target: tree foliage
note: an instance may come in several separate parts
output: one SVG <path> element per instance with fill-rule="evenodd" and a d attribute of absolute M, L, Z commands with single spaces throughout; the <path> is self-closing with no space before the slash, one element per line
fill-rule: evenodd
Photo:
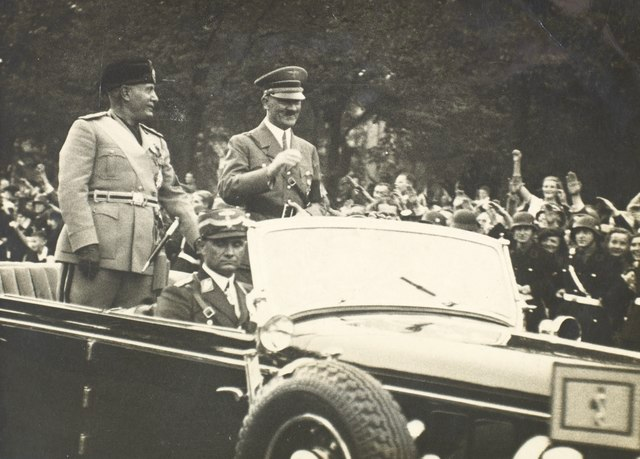
<path fill-rule="evenodd" d="M 449 187 L 460 180 L 469 190 L 486 183 L 498 193 L 504 189 L 511 167 L 510 151 L 515 147 L 523 150 L 525 178 L 534 190 L 545 175 L 562 175 L 573 169 L 584 182 L 587 195 L 606 194 L 622 204 L 638 191 L 634 175 L 638 168 L 638 118 L 640 38 L 637 33 L 640 4 L 618 0 L 398 0 L 390 3 L 377 0 L 240 0 L 130 1 L 120 0 L 4 0 L 0 6 L 0 67 L 1 99 L 0 138 L 4 163 L 10 161 L 16 139 L 31 138 L 45 145 L 53 163 L 70 124 L 77 116 L 106 107 L 96 88 L 102 67 L 115 57 L 149 55 L 158 70 L 161 107 L 153 124 L 167 136 L 178 171 L 194 170 L 199 183 L 213 189 L 216 182 L 215 171 L 221 135 L 249 130 L 264 116 L 254 78 L 280 65 L 301 65 L 309 70 L 305 107 L 296 132 L 319 146 L 327 184 L 352 170 L 372 180 L 384 179 L 401 169 L 415 172 L 424 185 L 439 182 Z M 354 144 L 352 137 L 370 125 L 384 126 L 384 134 L 375 145 Z"/>

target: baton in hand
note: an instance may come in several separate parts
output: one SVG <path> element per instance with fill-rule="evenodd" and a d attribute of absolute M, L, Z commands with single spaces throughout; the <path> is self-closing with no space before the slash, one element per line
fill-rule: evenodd
<path fill-rule="evenodd" d="M 179 219 L 180 218 L 176 217 L 162 238 L 155 246 L 151 254 L 148 259 L 143 266 L 142 271 L 146 271 L 150 265 L 152 263 L 169 239 L 172 236 L 179 225 Z"/>

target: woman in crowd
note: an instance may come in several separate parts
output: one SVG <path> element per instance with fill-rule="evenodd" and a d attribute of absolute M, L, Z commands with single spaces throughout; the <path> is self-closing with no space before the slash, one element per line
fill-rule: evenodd
<path fill-rule="evenodd" d="M 632 234 L 626 229 L 617 227 L 613 227 L 605 238 L 604 246 L 612 257 L 616 258 L 621 264 L 623 270 L 627 270 L 631 266 L 632 258 L 630 251 L 630 242 Z"/>

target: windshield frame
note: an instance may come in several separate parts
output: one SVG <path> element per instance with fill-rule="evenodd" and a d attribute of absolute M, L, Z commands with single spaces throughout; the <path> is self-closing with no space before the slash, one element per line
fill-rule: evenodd
<path fill-rule="evenodd" d="M 501 278 L 505 280 L 506 297 L 512 307 L 511 316 L 505 316 L 481 310 L 466 310 L 474 315 L 486 315 L 490 321 L 498 321 L 506 325 L 522 329 L 523 321 L 523 313 L 519 305 L 519 299 L 506 241 L 494 239 L 484 235 L 451 228 L 417 223 L 359 218 L 337 217 L 314 217 L 312 218 L 293 218 L 269 220 L 256 223 L 249 229 L 248 235 L 250 251 L 250 260 L 254 289 L 254 293 L 260 292 L 259 297 L 271 303 L 268 281 L 269 269 L 267 240 L 269 235 L 274 232 L 296 231 L 305 229 L 314 230 L 324 229 L 333 230 L 376 230 L 427 235 L 480 244 L 494 250 L 500 259 L 499 266 Z M 339 304 L 327 304 L 326 307 L 314 307 L 309 309 L 341 310 Z M 465 311 L 464 305 L 456 305 L 449 309 L 456 309 L 456 314 Z M 292 317 L 307 316 L 303 311 L 297 311 L 291 314 Z M 378 311 L 385 305 L 367 305 Z M 388 309 L 397 311 L 400 305 L 390 305 Z M 442 313 L 446 313 L 447 309 L 446 304 L 442 309 Z M 276 305 L 270 304 L 270 309 Z M 431 308 L 425 307 L 425 312 Z"/>

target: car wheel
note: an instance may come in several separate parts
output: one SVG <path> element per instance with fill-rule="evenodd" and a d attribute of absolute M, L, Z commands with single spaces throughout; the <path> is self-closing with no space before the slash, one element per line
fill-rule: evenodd
<path fill-rule="evenodd" d="M 406 426 L 407 422 L 396 402 L 377 380 L 355 367 L 333 360 L 314 360 L 300 365 L 290 373 L 277 376 L 261 389 L 244 420 L 236 450 L 236 459 L 317 459 L 406 459 L 415 458 L 415 448 Z"/>

